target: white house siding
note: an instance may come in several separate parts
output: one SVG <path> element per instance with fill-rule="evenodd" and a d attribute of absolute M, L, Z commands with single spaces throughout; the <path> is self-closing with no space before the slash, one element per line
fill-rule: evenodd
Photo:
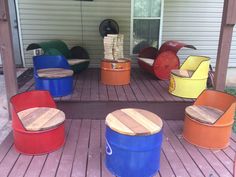
<path fill-rule="evenodd" d="M 131 2 L 126 0 L 102 0 L 86 1 L 64 0 L 42 0 L 38 1 L 26 0 L 18 0 L 18 3 L 22 36 L 22 40 L 26 65 L 28 66 L 32 65 L 32 52 L 27 52 L 26 50 L 27 46 L 31 43 L 51 40 L 52 39 L 59 39 L 63 40 L 71 47 L 75 45 L 79 45 L 87 49 L 92 59 L 91 66 L 98 65 L 103 56 L 103 47 L 102 38 L 99 33 L 99 25 L 102 20 L 109 18 L 111 18 L 117 21 L 120 27 L 120 33 L 125 34 L 125 55 L 129 54 L 130 24 L 130 14 Z"/>
<path fill-rule="evenodd" d="M 87 49 L 92 59 L 92 66 L 98 65 L 100 60 L 103 56 L 103 52 L 102 39 L 98 32 L 99 25 L 102 20 L 108 18 L 114 18 L 119 24 L 121 33 L 125 34 L 125 55 L 129 55 L 130 37 L 130 20 L 131 0 L 99 0 L 89 1 L 61 0 L 42 0 L 38 1 L 26 0 L 19 0 L 19 10 L 25 60 L 27 65 L 31 65 L 32 61 L 32 55 L 30 52 L 26 52 L 25 49 L 30 43 L 35 42 L 46 41 L 52 39 L 63 39 L 70 47 L 74 45 L 81 45 Z M 164 10 L 163 31 L 162 41 L 171 40 L 178 40 L 196 46 L 198 50 L 195 51 L 187 49 L 183 49 L 179 53 L 182 62 L 189 54 L 198 55 L 205 55 L 211 57 L 213 66 L 215 65 L 218 44 L 221 19 L 223 7 L 223 0 L 165 0 Z M 229 65 L 231 67 L 236 67 L 236 35 L 234 32 Z M 81 11 L 81 2 L 82 4 L 82 14 Z"/>
<path fill-rule="evenodd" d="M 197 47 L 197 51 L 193 51 L 188 49 L 181 50 L 179 53 L 182 62 L 189 54 L 198 55 L 205 55 L 211 57 L 211 62 L 213 66 L 215 65 L 219 39 L 220 29 L 223 7 L 223 0 L 165 0 L 164 16 L 163 27 L 163 42 L 167 40 L 177 40 L 182 41 L 188 44 L 191 44 Z M 235 35 L 232 43 L 230 59 L 229 66 L 236 67 L 236 34 Z"/>

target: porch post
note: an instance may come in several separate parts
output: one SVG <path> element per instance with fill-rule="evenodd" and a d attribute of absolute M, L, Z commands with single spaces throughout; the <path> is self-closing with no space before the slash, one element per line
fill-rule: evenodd
<path fill-rule="evenodd" d="M 229 58 L 230 51 L 232 38 L 233 33 L 233 29 L 236 22 L 236 4 L 235 0 L 225 0 L 224 2 L 224 6 L 222 18 L 221 29 L 219 42 L 218 49 L 217 57 L 216 70 L 214 83 L 216 91 L 217 90 L 223 91 L 225 88 L 227 70 Z"/>
<path fill-rule="evenodd" d="M 10 21 L 8 4 L 8 0 L 0 0 L 0 52 L 3 65 L 4 77 L 5 78 L 6 92 L 8 103 L 11 96 L 17 93 L 18 89 L 16 77 L 16 72 L 14 59 L 13 54 L 12 38 L 11 31 Z"/>

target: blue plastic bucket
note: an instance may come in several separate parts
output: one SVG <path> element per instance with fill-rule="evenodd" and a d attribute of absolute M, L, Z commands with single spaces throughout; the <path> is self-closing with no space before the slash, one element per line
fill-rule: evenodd
<path fill-rule="evenodd" d="M 154 175 L 159 170 L 160 164 L 160 156 L 162 140 L 163 133 L 162 130 L 157 133 L 152 135 L 136 136 L 132 136 L 120 134 L 114 131 L 107 126 L 106 127 L 106 157 L 105 162 L 108 169 L 113 175 L 120 177 L 150 177 Z"/>

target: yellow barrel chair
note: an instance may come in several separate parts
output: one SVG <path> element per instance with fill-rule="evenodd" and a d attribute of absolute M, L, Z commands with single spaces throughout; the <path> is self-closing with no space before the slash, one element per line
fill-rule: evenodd
<path fill-rule="evenodd" d="M 210 59 L 209 57 L 201 56 L 189 56 L 178 70 L 172 70 L 171 72 L 169 89 L 169 93 L 170 93 L 176 96 L 186 98 L 197 98 L 204 89 L 206 89 L 206 85 L 208 76 L 209 69 Z"/>

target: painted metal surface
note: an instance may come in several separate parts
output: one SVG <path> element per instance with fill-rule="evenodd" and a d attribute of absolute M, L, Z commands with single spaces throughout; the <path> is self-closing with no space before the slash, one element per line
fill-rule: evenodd
<path fill-rule="evenodd" d="M 162 130 L 156 134 L 145 136 L 131 136 L 120 134 L 114 131 L 107 126 L 106 129 L 106 158 L 105 160 L 106 166 L 113 175 L 120 177 L 148 177 L 152 176 L 156 174 L 160 167 L 160 156 L 162 140 L 163 133 Z"/>
<path fill-rule="evenodd" d="M 180 68 L 180 70 L 184 70 L 193 71 L 193 73 L 191 77 L 181 77 L 171 73 L 169 89 L 169 93 L 170 93 L 176 96 L 186 98 L 197 98 L 206 87 L 206 83 L 207 81 L 209 68 L 210 60 L 208 57 L 198 56 L 189 56 Z"/>
<path fill-rule="evenodd" d="M 230 137 L 232 129 L 232 126 L 234 122 L 235 107 L 236 103 L 236 97 L 222 92 L 211 90 L 205 90 L 197 99 L 194 105 L 200 105 L 209 106 L 224 111 L 224 114 L 213 124 L 206 124 L 193 119 L 189 115 L 185 114 L 184 126 L 183 131 L 183 137 L 190 143 L 200 147 L 211 149 L 221 149 L 226 148 L 229 144 Z"/>
<path fill-rule="evenodd" d="M 17 114 L 19 112 L 26 109 L 36 107 L 47 107 L 56 108 L 55 102 L 53 100 L 49 92 L 47 91 L 29 91 L 13 96 L 10 101 L 11 105 L 12 121 L 13 132 L 14 138 L 14 142 L 16 150 L 24 154 L 32 154 L 36 155 L 48 153 L 53 151 L 59 148 L 64 144 L 65 140 L 65 132 L 64 123 L 57 127 L 44 131 L 39 131 L 33 132 L 25 130 Z"/>
<path fill-rule="evenodd" d="M 103 59 L 101 63 L 101 81 L 103 84 L 110 85 L 126 85 L 130 83 L 130 78 L 131 64 L 130 60 L 121 59 L 124 61 L 122 62 L 120 62 L 107 60 Z"/>
<path fill-rule="evenodd" d="M 160 50 L 155 53 L 155 51 L 153 47 L 149 47 L 142 50 L 139 55 L 138 57 L 147 58 L 151 57 L 154 61 L 153 65 L 151 66 L 143 61 L 142 61 L 138 59 L 138 63 L 140 67 L 141 68 L 153 74 L 158 78 L 162 80 L 168 80 L 170 77 L 170 73 L 172 69 L 178 69 L 180 65 L 180 62 L 177 53 L 180 49 L 184 47 L 193 49 L 197 49 L 193 46 L 189 45 L 175 41 L 167 41 L 161 46 Z M 150 54 L 147 53 L 151 52 L 150 53 Z"/>
<path fill-rule="evenodd" d="M 37 71 L 37 70 L 41 69 L 50 68 L 59 68 L 70 69 L 70 67 L 68 63 L 64 57 L 60 55 L 58 56 L 50 56 L 43 55 L 39 56 L 33 56 L 34 68 L 35 88 L 38 90 L 48 90 L 54 98 L 55 97 L 64 96 L 72 93 L 73 89 L 73 76 L 69 76 L 60 78 L 43 78 L 38 76 Z"/>

